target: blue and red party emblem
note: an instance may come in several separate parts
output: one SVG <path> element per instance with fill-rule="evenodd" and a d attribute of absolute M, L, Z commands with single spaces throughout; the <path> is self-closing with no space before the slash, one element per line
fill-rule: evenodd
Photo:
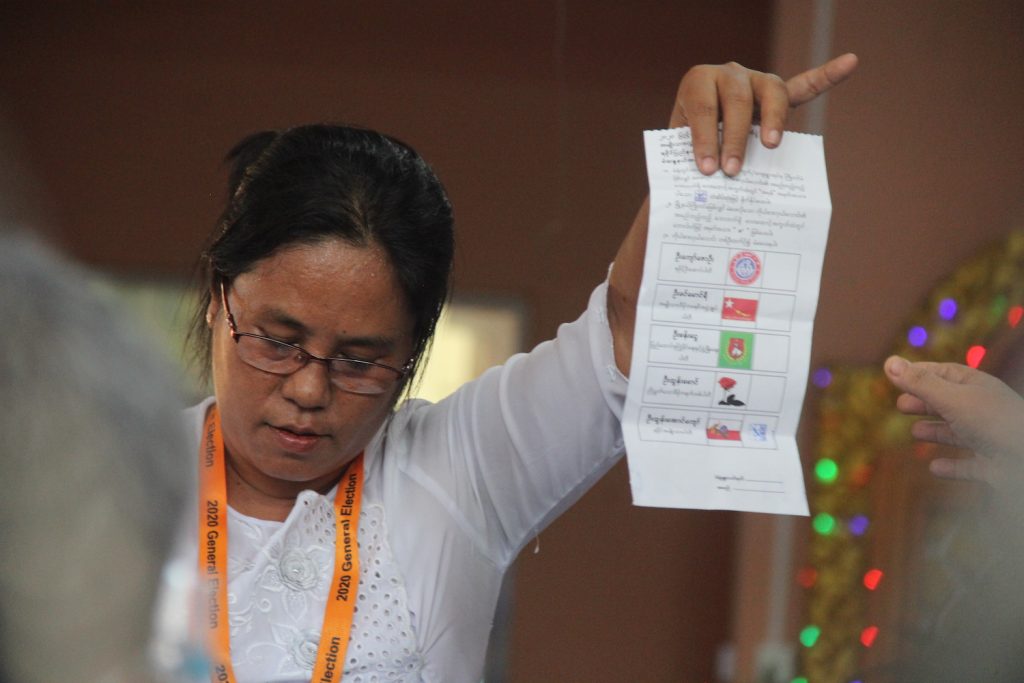
<path fill-rule="evenodd" d="M 730 261 L 729 270 L 730 276 L 735 283 L 742 285 L 749 285 L 757 280 L 761 272 L 761 262 L 759 258 L 755 253 L 748 251 L 742 251 L 735 254 Z"/>

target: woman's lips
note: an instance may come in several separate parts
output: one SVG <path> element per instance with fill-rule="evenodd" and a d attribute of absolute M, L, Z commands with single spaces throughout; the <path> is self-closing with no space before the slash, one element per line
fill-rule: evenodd
<path fill-rule="evenodd" d="M 309 451 L 315 447 L 324 436 L 318 434 L 305 432 L 301 433 L 294 431 L 286 427 L 281 427 L 271 426 L 271 431 L 279 444 L 284 450 L 295 453 L 304 453 Z"/>

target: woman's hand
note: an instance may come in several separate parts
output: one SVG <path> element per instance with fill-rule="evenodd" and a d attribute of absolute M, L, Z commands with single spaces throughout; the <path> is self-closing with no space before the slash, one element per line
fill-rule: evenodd
<path fill-rule="evenodd" d="M 721 168 L 727 175 L 736 175 L 742 167 L 748 134 L 755 119 L 759 118 L 761 126 L 761 143 L 772 149 L 780 143 L 789 109 L 810 101 L 846 79 L 857 68 L 858 60 L 854 54 L 848 53 L 784 81 L 780 77 L 745 68 L 735 63 L 695 66 L 681 80 L 669 127 L 691 126 L 695 157 L 702 173 L 708 175 Z M 719 141 L 719 120 L 722 124 L 721 145 Z"/>

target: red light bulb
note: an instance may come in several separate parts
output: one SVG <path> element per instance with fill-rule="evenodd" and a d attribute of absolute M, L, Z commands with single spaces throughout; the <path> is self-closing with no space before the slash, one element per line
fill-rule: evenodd
<path fill-rule="evenodd" d="M 863 585 L 869 590 L 875 590 L 884 576 L 883 572 L 877 568 L 873 568 L 866 572 L 863 578 Z"/>
<path fill-rule="evenodd" d="M 798 571 L 797 578 L 798 583 L 805 589 L 811 589 L 815 584 L 818 577 L 818 573 L 816 569 L 812 567 L 803 567 Z"/>
<path fill-rule="evenodd" d="M 982 361 L 986 353 L 985 347 L 980 345 L 976 345 L 969 348 L 966 354 L 966 364 L 972 368 L 977 368 Z"/>

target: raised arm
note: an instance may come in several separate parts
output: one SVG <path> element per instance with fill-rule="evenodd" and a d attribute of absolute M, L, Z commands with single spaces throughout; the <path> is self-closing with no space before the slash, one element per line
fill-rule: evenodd
<path fill-rule="evenodd" d="M 747 135 L 755 119 L 760 119 L 762 144 L 772 149 L 780 143 L 789 109 L 809 101 L 846 79 L 857 67 L 857 57 L 848 53 L 785 81 L 777 76 L 747 69 L 735 63 L 697 66 L 689 70 L 680 83 L 669 127 L 691 126 L 695 157 L 701 172 L 709 176 L 720 168 L 728 175 L 737 175 L 743 164 Z M 621 372 L 629 375 L 636 306 L 643 269 L 649 212 L 649 198 L 644 201 L 615 258 L 608 289 L 608 315 L 615 347 L 616 364 Z M 721 140 L 718 131 L 719 120 L 722 124 Z"/>

